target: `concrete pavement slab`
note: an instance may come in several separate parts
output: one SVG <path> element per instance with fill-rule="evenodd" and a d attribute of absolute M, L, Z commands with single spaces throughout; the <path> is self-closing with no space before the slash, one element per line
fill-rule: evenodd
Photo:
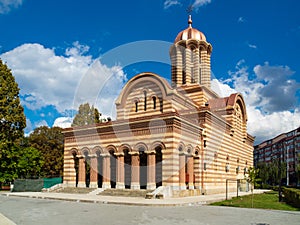
<path fill-rule="evenodd" d="M 16 225 L 16 224 L 6 217 L 0 213 L 0 224 L 3 225 Z"/>
<path fill-rule="evenodd" d="M 58 193 L 50 192 L 14 192 L 10 193 L 5 193 L 1 195 L 10 196 L 23 197 L 45 199 L 62 200 L 67 201 L 84 202 L 97 203 L 110 204 L 129 205 L 152 206 L 172 206 L 195 205 L 206 205 L 211 203 L 220 201 L 225 200 L 226 196 L 224 193 L 222 194 L 205 195 L 197 196 L 176 198 L 154 199 L 147 199 L 139 197 L 132 197 L 110 196 L 99 195 L 79 194 Z M 255 190 L 254 194 L 263 193 L 269 190 Z M 227 194 L 229 199 L 236 196 L 236 192 Z M 251 194 L 251 192 L 240 192 L 239 196 L 247 195 Z"/>

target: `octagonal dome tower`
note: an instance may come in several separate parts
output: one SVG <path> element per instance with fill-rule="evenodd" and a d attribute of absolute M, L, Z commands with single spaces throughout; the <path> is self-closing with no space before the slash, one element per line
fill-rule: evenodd
<path fill-rule="evenodd" d="M 172 66 L 172 85 L 175 87 L 186 85 L 196 84 L 203 85 L 210 88 L 211 70 L 210 62 L 210 58 L 212 50 L 211 44 L 207 42 L 204 34 L 200 31 L 192 27 L 192 19 L 190 14 L 188 21 L 188 26 L 189 27 L 178 33 L 173 44 L 170 49 L 170 54 Z"/>

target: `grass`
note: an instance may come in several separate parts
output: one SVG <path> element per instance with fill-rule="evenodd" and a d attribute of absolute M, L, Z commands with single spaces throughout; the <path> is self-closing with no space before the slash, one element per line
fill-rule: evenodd
<path fill-rule="evenodd" d="M 279 202 L 278 199 L 278 192 L 272 191 L 261 194 L 257 194 L 253 195 L 253 208 L 266 209 L 281 210 L 296 211 L 300 211 L 300 208 L 296 208 L 287 204 L 283 202 Z M 241 207 L 243 208 L 252 208 L 252 195 L 246 195 L 248 196 L 235 197 L 229 200 L 213 203 L 210 205 L 221 206 Z"/>

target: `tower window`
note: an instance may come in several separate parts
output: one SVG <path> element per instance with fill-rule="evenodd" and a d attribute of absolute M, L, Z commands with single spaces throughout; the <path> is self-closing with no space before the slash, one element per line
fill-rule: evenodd
<path fill-rule="evenodd" d="M 153 109 L 156 109 L 156 97 L 154 96 L 152 97 L 153 103 Z"/>
<path fill-rule="evenodd" d="M 199 84 L 203 83 L 202 82 L 201 78 L 202 76 L 201 72 L 202 74 L 201 66 L 199 69 Z"/>
<path fill-rule="evenodd" d="M 194 59 L 195 49 L 193 49 L 190 51 L 191 57 L 191 83 L 195 83 L 195 79 L 194 68 L 195 64 Z"/>
<path fill-rule="evenodd" d="M 159 99 L 160 105 L 160 112 L 163 112 L 163 99 Z"/>
<path fill-rule="evenodd" d="M 186 55 L 186 50 L 182 52 L 182 84 L 186 84 L 186 57 L 185 53 Z"/>
<path fill-rule="evenodd" d="M 144 91 L 144 111 L 148 110 L 147 109 L 147 93 L 148 92 Z"/>
<path fill-rule="evenodd" d="M 135 101 L 135 112 L 138 112 L 138 101 Z"/>

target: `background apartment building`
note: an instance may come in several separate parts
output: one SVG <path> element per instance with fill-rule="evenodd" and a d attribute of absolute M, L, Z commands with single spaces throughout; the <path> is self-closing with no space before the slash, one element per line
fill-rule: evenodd
<path fill-rule="evenodd" d="M 286 174 L 283 175 L 285 178 L 287 185 L 292 185 L 297 182 L 297 178 L 296 174 L 297 170 L 297 166 L 299 165 L 300 155 L 300 127 L 293 130 L 286 133 L 281 134 L 272 139 L 263 142 L 258 145 L 254 146 L 254 166 L 257 167 L 259 163 L 265 163 L 269 164 L 276 160 L 280 160 L 278 161 L 286 163 Z"/>

